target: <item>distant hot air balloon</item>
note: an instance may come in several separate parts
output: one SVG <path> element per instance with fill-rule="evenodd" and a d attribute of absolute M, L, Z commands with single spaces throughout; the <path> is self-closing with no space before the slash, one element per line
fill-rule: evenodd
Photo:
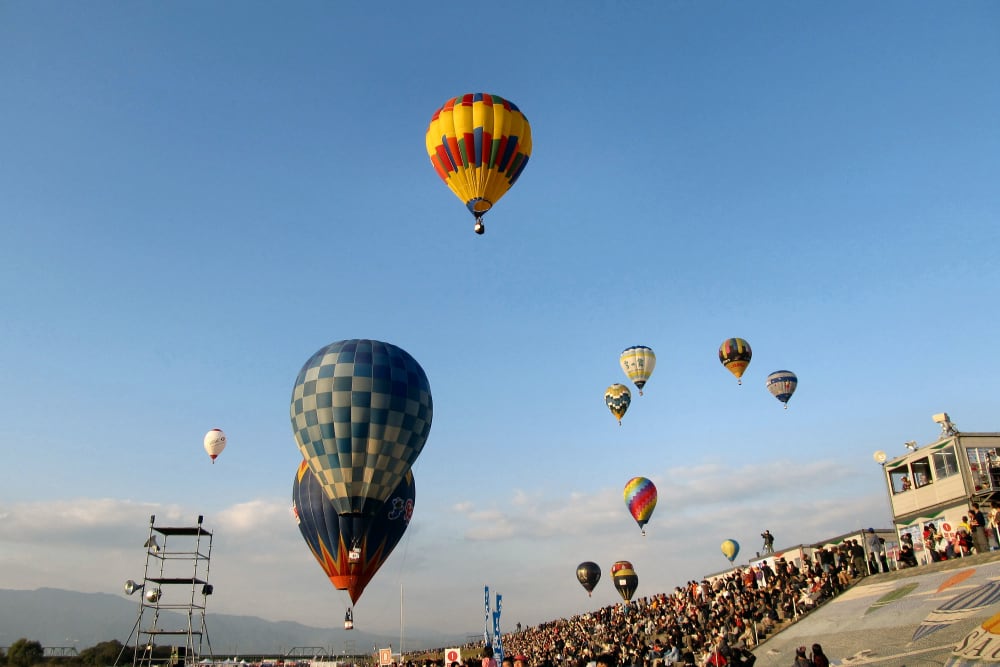
<path fill-rule="evenodd" d="M 225 449 L 227 440 L 224 433 L 221 429 L 215 428 L 206 433 L 203 444 L 205 450 L 210 457 L 213 464 L 218 455 Z"/>
<path fill-rule="evenodd" d="M 739 553 L 740 547 L 737 541 L 732 539 L 727 539 L 721 543 L 721 550 L 723 554 L 730 562 L 734 562 Z"/>
<path fill-rule="evenodd" d="M 525 116 L 514 103 L 499 96 L 486 93 L 469 93 L 450 99 L 433 114 L 425 136 L 426 148 L 432 164 L 439 176 L 475 217 L 475 230 L 478 235 L 485 232 L 482 216 L 501 198 L 516 181 L 528 162 L 532 148 L 531 128 Z"/>
<path fill-rule="evenodd" d="M 294 479 L 292 492 L 293 510 L 300 531 L 316 560 L 336 588 L 347 591 L 355 604 L 366 587 L 401 539 L 408 526 L 415 504 L 415 484 L 412 471 L 406 473 L 387 500 L 369 523 L 365 533 L 356 533 L 357 523 L 339 515 L 307 463 L 303 461 L 299 466 Z"/>
<path fill-rule="evenodd" d="M 741 338 L 730 338 L 723 342 L 719 349 L 719 358 L 724 367 L 732 373 L 738 380 L 738 384 L 742 383 L 741 378 L 750 362 L 752 355 L 752 351 L 747 341 Z"/>
<path fill-rule="evenodd" d="M 643 535 L 645 535 L 644 527 L 653 513 L 657 502 L 657 490 L 652 481 L 644 477 L 634 477 L 625 484 L 623 494 L 625 503 L 630 513 L 637 523 Z"/>
<path fill-rule="evenodd" d="M 656 358 L 651 348 L 644 346 L 633 346 L 624 350 L 620 356 L 620 364 L 624 372 L 639 390 L 639 395 L 643 395 L 643 388 L 655 368 Z"/>
<path fill-rule="evenodd" d="M 638 582 L 638 577 L 634 570 L 630 568 L 619 569 L 613 576 L 615 587 L 625 602 L 628 603 L 631 599 L 637 588 Z"/>
<path fill-rule="evenodd" d="M 611 567 L 611 574 L 614 575 L 619 571 L 624 569 L 633 570 L 634 568 L 631 562 L 623 560 L 614 563 Z"/>
<path fill-rule="evenodd" d="M 349 518 L 357 524 L 351 532 L 364 536 L 366 523 L 380 511 L 385 501 L 400 483 L 422 450 L 430 429 L 433 410 L 430 386 L 424 371 L 413 357 L 397 346 L 379 341 L 352 339 L 333 343 L 320 349 L 304 364 L 294 384 L 290 409 L 291 423 L 299 449 L 342 519 Z"/>
<path fill-rule="evenodd" d="M 625 385 L 616 383 L 608 387 L 605 393 L 605 400 L 606 404 L 612 413 L 618 420 L 620 426 L 622 419 L 630 405 L 631 399 L 631 395 L 630 391 Z"/>
<path fill-rule="evenodd" d="M 601 571 L 599 566 L 593 562 L 588 561 L 580 564 L 576 571 L 576 575 L 579 582 L 588 591 L 588 597 L 590 597 L 593 590 L 601 578 Z"/>
<path fill-rule="evenodd" d="M 767 388 L 771 394 L 784 404 L 785 409 L 787 409 L 787 403 L 795 391 L 797 386 L 797 378 L 795 374 L 786 370 L 779 370 L 768 375 L 766 382 Z"/>

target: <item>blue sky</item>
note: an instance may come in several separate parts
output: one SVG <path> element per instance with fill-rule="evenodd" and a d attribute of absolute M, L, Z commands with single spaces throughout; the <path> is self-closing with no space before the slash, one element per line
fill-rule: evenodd
<path fill-rule="evenodd" d="M 291 480 L 300 459 L 288 421 L 288 403 L 297 370 L 315 350 L 338 339 L 375 338 L 402 346 L 422 364 L 431 382 L 436 410 L 428 443 L 416 464 L 417 502 L 411 529 L 356 606 L 359 628 L 395 630 L 401 585 L 415 633 L 430 615 L 460 636 L 478 629 L 484 583 L 504 594 L 504 629 L 583 611 L 617 600 L 605 572 L 614 560 L 631 559 L 640 578 L 638 595 L 659 592 L 725 566 L 718 544 L 733 537 L 750 553 L 767 527 L 787 546 L 890 521 L 874 452 L 937 439 L 932 413 L 947 411 L 962 431 L 998 431 L 995 357 L 1000 150 L 1000 6 L 990 2 L 694 3 L 454 3 L 4 3 L 0 7 L 0 402 L 0 588 L 50 586 L 111 593 L 141 572 L 148 515 L 186 525 L 200 513 L 215 532 L 213 610 L 336 627 L 347 603 L 312 560 L 289 514 Z M 455 94 L 493 92 L 516 102 L 532 123 L 532 161 L 510 193 L 487 215 L 487 235 L 473 235 L 471 215 L 435 175 L 423 147 L 432 112 Z M 604 388 L 623 379 L 617 354 L 636 343 L 657 351 L 656 372 L 619 427 L 603 404 Z M 653 479 L 661 498 L 643 539 L 625 510 L 620 489 L 636 474 Z M 754 358 L 740 387 L 717 361 L 718 345 L 734 335 L 751 342 Z M 787 411 L 763 388 L 768 372 L 792 369 L 801 381 Z M 573 574 L 584 559 L 601 563 L 606 578 L 588 599 Z M 213 467 L 201 448 L 203 433 L 223 427 L 230 444 Z"/>

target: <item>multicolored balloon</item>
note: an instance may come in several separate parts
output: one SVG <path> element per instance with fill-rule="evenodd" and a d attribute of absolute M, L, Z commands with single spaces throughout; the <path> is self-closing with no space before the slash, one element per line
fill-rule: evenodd
<path fill-rule="evenodd" d="M 622 352 L 619 359 L 621 367 L 629 379 L 639 390 L 639 395 L 643 395 L 643 388 L 655 368 L 656 358 L 651 348 L 644 346 L 632 346 Z"/>
<path fill-rule="evenodd" d="M 657 490 L 652 481 L 644 477 L 634 477 L 628 481 L 624 488 L 623 495 L 626 506 L 640 528 L 643 536 L 645 534 L 645 526 L 655 509 L 657 501 Z"/>
<path fill-rule="evenodd" d="M 638 577 L 633 568 L 623 568 L 614 573 L 614 585 L 623 599 L 626 603 L 630 602 L 637 588 L 638 582 Z"/>
<path fill-rule="evenodd" d="M 752 358 L 752 351 L 747 341 L 741 338 L 730 338 L 723 342 L 719 349 L 719 358 L 724 367 L 732 373 L 738 380 L 738 384 L 742 384 L 742 377 Z"/>
<path fill-rule="evenodd" d="M 327 496 L 318 479 L 304 460 L 296 472 L 292 490 L 292 509 L 300 531 L 314 557 L 336 589 L 348 591 L 353 603 L 357 602 L 365 588 L 389 556 L 404 534 L 412 516 L 415 500 L 415 484 L 412 471 L 407 472 L 373 519 L 365 526 L 350 515 L 341 515 L 336 512 L 334 504 Z"/>
<path fill-rule="evenodd" d="M 423 449 L 431 427 L 433 408 L 430 386 L 424 371 L 412 356 L 397 346 L 374 340 L 352 339 L 333 343 L 318 350 L 303 366 L 294 384 L 290 409 L 291 423 L 299 449 L 340 515 L 374 516 L 401 481 Z"/>
<path fill-rule="evenodd" d="M 738 555 L 740 548 L 739 544 L 736 540 L 728 539 L 721 543 L 721 550 L 724 556 L 732 563 Z"/>
<path fill-rule="evenodd" d="M 625 569 L 633 570 L 634 568 L 631 562 L 626 560 L 622 560 L 614 563 L 611 568 L 611 573 L 613 577 L 618 571 Z"/>
<path fill-rule="evenodd" d="M 618 419 L 619 426 L 621 424 L 621 420 L 630 406 L 631 398 L 631 394 L 629 389 L 625 385 L 616 383 L 608 387 L 605 393 L 605 401 L 612 414 Z"/>
<path fill-rule="evenodd" d="M 221 429 L 215 428 L 208 431 L 204 437 L 203 444 L 205 450 L 210 457 L 212 463 L 214 464 L 215 460 L 221 452 L 225 449 L 227 441 L 226 435 Z"/>
<path fill-rule="evenodd" d="M 797 378 L 795 374 L 790 371 L 784 370 L 779 370 L 768 375 L 766 382 L 767 388 L 771 394 L 784 404 L 785 409 L 787 409 L 787 403 L 795 391 L 797 386 Z"/>
<path fill-rule="evenodd" d="M 593 562 L 588 561 L 580 564 L 575 572 L 578 580 L 588 593 L 589 598 L 592 594 L 593 590 L 601 578 L 601 571 L 599 566 Z"/>
<path fill-rule="evenodd" d="M 485 232 L 482 216 L 502 197 L 517 180 L 527 164 L 532 150 L 531 128 L 525 116 L 515 104 L 499 96 L 486 93 L 469 93 L 450 99 L 433 114 L 425 136 L 426 148 L 432 164 L 439 176 L 475 217 L 475 230 L 478 235 Z"/>

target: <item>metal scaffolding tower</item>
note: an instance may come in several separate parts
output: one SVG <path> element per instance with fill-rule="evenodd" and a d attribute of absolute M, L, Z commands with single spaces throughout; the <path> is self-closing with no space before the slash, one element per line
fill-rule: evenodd
<path fill-rule="evenodd" d="M 119 665 L 126 650 L 131 644 L 134 648 L 133 667 L 150 667 L 156 663 L 187 667 L 198 663 L 206 646 L 209 659 L 214 659 L 206 625 L 206 602 L 214 587 L 208 582 L 213 534 L 202 527 L 203 517 L 198 515 L 197 525 L 179 527 L 157 526 L 152 514 L 149 525 L 149 536 L 144 546 L 146 550 L 145 572 L 142 583 L 130 580 L 125 585 L 125 592 L 130 595 L 138 591 L 140 595 L 138 616 L 129 638 L 115 664 Z M 172 647 L 169 659 L 161 653 L 154 658 L 154 650 L 164 635 Z"/>

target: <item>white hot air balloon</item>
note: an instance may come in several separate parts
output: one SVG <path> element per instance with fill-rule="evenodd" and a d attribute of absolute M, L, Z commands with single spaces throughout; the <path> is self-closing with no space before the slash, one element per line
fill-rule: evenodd
<path fill-rule="evenodd" d="M 211 459 L 213 464 L 218 455 L 224 450 L 227 442 L 226 436 L 221 429 L 215 428 L 206 433 L 204 440 L 204 447 Z"/>

